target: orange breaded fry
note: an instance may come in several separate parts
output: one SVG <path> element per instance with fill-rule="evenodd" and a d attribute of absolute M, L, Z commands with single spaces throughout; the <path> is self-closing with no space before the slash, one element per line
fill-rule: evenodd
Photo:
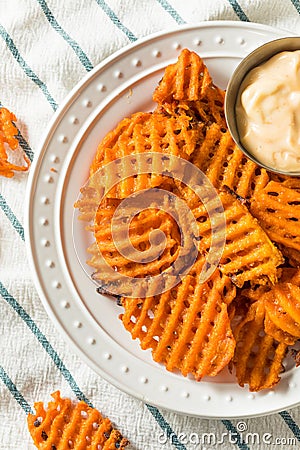
<path fill-rule="evenodd" d="M 300 338 L 300 288 L 294 284 L 286 282 L 288 283 L 279 283 L 272 288 L 271 291 L 264 295 L 263 298 L 265 302 L 265 307 L 268 314 L 269 318 L 278 328 L 294 337 L 295 340 Z"/>
<path fill-rule="evenodd" d="M 284 281 L 283 276 L 282 274 L 280 281 L 282 280 L 282 282 L 287 281 L 291 283 L 296 286 L 300 287 L 300 268 L 299 270 L 298 268 L 294 270 L 292 269 L 290 269 L 289 274 L 290 272 L 290 277 L 285 279 Z M 289 269 L 285 269 L 285 271 L 283 271 L 283 274 L 288 270 Z M 292 273 L 292 270 L 294 271 Z"/>
<path fill-rule="evenodd" d="M 288 282 L 300 287 L 300 271 L 298 268 L 288 267 L 283 267 L 281 270 L 281 274 L 279 278 L 279 283 L 283 283 Z"/>
<path fill-rule="evenodd" d="M 296 268 L 300 268 L 300 251 L 290 247 L 286 247 L 285 245 L 279 244 L 278 243 L 278 247 L 281 252 L 286 259 L 288 264 L 292 267 Z"/>
<path fill-rule="evenodd" d="M 195 101 L 187 102 L 180 102 L 180 106 L 177 111 L 181 114 L 185 111 L 187 115 L 190 115 L 194 120 L 196 122 L 204 123 L 207 128 L 212 123 L 216 123 L 223 127 L 226 127 L 226 122 L 224 112 L 224 108 L 225 92 L 216 86 L 211 84 L 205 91 L 199 100 Z"/>
<path fill-rule="evenodd" d="M 265 232 L 261 228 L 257 220 L 252 217 L 245 205 L 244 205 L 229 192 L 220 192 L 219 197 L 223 204 L 226 222 L 226 241 L 223 253 L 219 264 L 220 269 L 225 275 L 229 276 L 238 287 L 242 287 L 246 281 L 259 284 L 265 284 L 269 283 L 274 284 L 277 280 L 277 268 L 283 261 L 282 255 L 272 243 Z M 202 238 L 199 245 L 200 251 L 204 252 L 209 249 L 211 241 L 211 224 L 204 206 L 202 205 L 192 210 L 198 222 L 199 234 Z"/>
<path fill-rule="evenodd" d="M 278 174 L 270 172 L 270 179 L 277 182 L 281 183 L 284 186 L 288 188 L 296 189 L 296 190 L 300 191 L 300 181 L 299 177 L 295 177 L 286 175 Z"/>
<path fill-rule="evenodd" d="M 236 370 L 236 374 L 237 380 L 240 386 L 249 385 L 250 391 L 258 391 L 264 389 L 271 388 L 279 382 L 281 373 L 283 369 L 282 363 L 286 353 L 287 347 L 286 343 L 277 343 L 274 338 L 264 333 L 265 307 L 263 300 L 251 304 L 246 316 L 237 327 L 234 332 L 236 343 L 235 353 L 233 359 L 233 364 Z"/>
<path fill-rule="evenodd" d="M 271 336 L 279 342 L 282 342 L 288 345 L 294 345 L 296 341 L 300 336 L 300 315 L 299 311 L 300 305 L 299 299 L 300 285 L 300 270 L 292 268 L 283 268 L 278 283 L 273 286 L 255 286 L 255 288 L 245 289 L 240 293 L 246 300 L 255 301 L 262 301 L 265 305 L 265 314 L 264 327 L 265 333 Z"/>
<path fill-rule="evenodd" d="M 153 96 L 153 100 L 157 103 L 165 107 L 168 104 L 172 104 L 174 100 L 181 101 L 197 101 L 205 95 L 206 89 L 212 85 L 212 80 L 207 68 L 200 57 L 194 52 L 192 52 L 187 49 L 183 49 L 176 63 L 168 66 L 165 70 L 164 76 L 155 90 Z"/>
<path fill-rule="evenodd" d="M 114 240 L 112 236 L 111 220 L 115 210 L 113 204 L 117 202 L 111 199 L 107 199 L 106 204 L 107 202 L 111 205 L 110 209 L 102 208 L 98 208 L 94 224 L 86 228 L 94 232 L 95 242 L 87 249 L 91 256 L 88 264 L 95 269 L 93 279 L 98 280 L 101 286 L 107 285 L 108 286 L 119 278 L 119 274 L 126 275 L 132 277 L 141 277 L 152 276 L 160 274 L 163 269 L 170 266 L 177 258 L 180 245 L 180 235 L 175 224 L 173 219 L 165 211 L 150 208 L 137 214 L 130 223 L 128 239 L 119 241 Z M 166 240 L 163 250 L 159 258 L 150 258 L 149 261 L 134 262 L 132 259 L 132 251 L 138 251 L 141 255 L 146 252 L 149 259 L 151 249 L 150 242 L 150 234 L 155 230 L 159 230 L 164 233 Z M 102 257 L 110 267 L 114 267 L 113 278 L 110 273 L 107 278 L 106 272 Z M 127 224 L 124 224 L 124 233 L 122 233 L 122 228 L 118 227 L 118 232 L 122 235 L 126 236 Z M 153 255 L 157 253 L 159 247 L 153 246 Z M 133 249 L 129 248 L 132 244 Z M 119 250 L 122 250 L 122 255 Z"/>
<path fill-rule="evenodd" d="M 30 165 L 30 161 L 26 154 L 23 154 L 23 157 L 25 164 L 24 166 L 20 166 L 13 164 L 8 161 L 8 156 L 5 144 L 7 144 L 11 150 L 16 150 L 19 144 L 15 136 L 18 135 L 18 131 L 16 127 L 13 122 L 17 120 L 15 115 L 5 108 L 1 107 L 0 110 L 0 175 L 10 178 L 14 176 L 14 171 L 27 171 Z"/>
<path fill-rule="evenodd" d="M 202 122 L 205 126 L 213 122 L 217 122 L 221 125 L 226 126 L 224 111 L 224 103 L 225 93 L 213 84 L 210 74 L 202 59 L 194 52 L 184 49 L 181 53 L 176 63 L 167 67 L 164 75 L 153 95 L 153 100 L 159 104 L 157 112 L 166 112 L 172 115 L 178 116 L 186 114 L 191 117 L 196 125 Z"/>
<path fill-rule="evenodd" d="M 69 448 L 76 450 L 92 449 L 96 449 L 100 448 L 104 450 L 121 449 L 125 448 L 129 444 L 128 440 L 124 438 L 118 430 L 114 429 L 109 419 L 103 417 L 97 410 L 90 407 L 85 402 L 81 401 L 76 404 L 71 402 L 69 398 L 61 398 L 59 390 L 51 395 L 54 400 L 48 403 L 48 407 L 46 410 L 42 402 L 35 403 L 35 414 L 29 414 L 27 418 L 28 428 L 36 447 L 42 450 L 63 450 Z"/>
<path fill-rule="evenodd" d="M 257 192 L 254 196 L 250 209 L 251 213 L 258 219 L 262 227 L 268 234 L 272 240 L 289 248 L 300 250 L 300 229 L 299 225 L 300 217 L 300 193 L 296 190 L 286 187 L 280 183 L 274 181 L 270 181 L 265 188 Z"/>
<path fill-rule="evenodd" d="M 130 118 L 125 118 L 111 131 L 104 137 L 98 146 L 96 154 L 92 162 L 90 169 L 90 175 L 94 174 L 102 165 L 113 160 L 123 156 L 124 156 L 121 151 L 119 155 L 116 151 L 117 148 L 116 145 L 120 136 L 131 136 L 133 130 L 136 125 L 145 123 L 151 117 L 151 113 L 142 113 L 134 113 Z M 111 154 L 107 151 L 111 148 Z"/>
<path fill-rule="evenodd" d="M 264 324 L 264 330 L 266 334 L 271 336 L 277 341 L 285 344 L 290 346 L 294 345 L 297 339 L 296 337 L 278 327 L 273 321 L 271 317 L 269 315 L 267 310 L 266 313 Z"/>
<path fill-rule="evenodd" d="M 263 295 L 270 290 L 270 286 L 268 285 L 255 285 L 250 288 L 246 289 L 243 289 L 240 294 L 241 294 L 242 297 L 244 297 L 251 302 L 254 302 L 261 299 L 262 295 Z"/>
<path fill-rule="evenodd" d="M 179 370 L 184 376 L 191 374 L 200 381 L 205 375 L 214 376 L 226 366 L 232 357 L 235 346 L 227 310 L 227 306 L 235 296 L 235 289 L 228 277 L 221 275 L 217 268 L 210 280 L 202 284 L 197 281 L 204 263 L 203 259 L 196 262 L 189 275 L 183 279 L 180 284 L 159 296 L 136 299 L 127 298 L 122 301 L 125 311 L 121 318 L 125 327 L 131 334 L 133 339 L 139 338 L 142 349 L 152 349 L 153 359 L 165 365 L 169 371 Z"/>
<path fill-rule="evenodd" d="M 99 145 L 97 152 L 91 167 L 91 177 L 90 184 L 97 182 L 97 178 L 93 179 L 98 169 L 105 166 L 105 171 L 104 178 L 101 174 L 101 180 L 105 179 L 107 190 L 113 179 L 118 183 L 107 195 L 112 198 L 125 198 L 136 192 L 161 185 L 166 178 L 160 174 L 167 169 L 172 170 L 172 162 L 165 160 L 162 168 L 161 160 L 158 159 L 156 164 L 155 154 L 152 158 L 151 173 L 142 173 L 141 167 L 145 166 L 143 154 L 149 152 L 170 155 L 187 159 L 202 139 L 202 127 L 191 127 L 191 118 L 186 116 L 172 117 L 155 113 L 136 113 L 129 118 L 123 119 L 118 126 L 107 135 Z M 132 158 L 118 167 L 120 171 L 120 182 L 116 174 L 117 168 L 105 165 L 113 161 L 131 155 Z"/>
<path fill-rule="evenodd" d="M 269 180 L 266 170 L 258 167 L 255 163 L 245 157 L 235 144 L 227 128 L 217 123 L 213 123 L 207 128 L 205 138 L 200 146 L 196 148 L 192 155 L 191 161 L 202 170 L 216 188 L 220 189 L 224 186 L 228 187 L 238 195 L 243 198 L 251 198 L 255 192 L 263 188 Z"/>

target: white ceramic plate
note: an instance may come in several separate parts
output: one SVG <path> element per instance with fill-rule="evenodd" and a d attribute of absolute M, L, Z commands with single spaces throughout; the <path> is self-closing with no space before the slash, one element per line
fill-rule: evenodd
<path fill-rule="evenodd" d="M 129 46 L 113 55 L 90 72 L 74 89 L 53 117 L 40 150 L 31 170 L 27 199 L 27 210 L 26 239 L 36 285 L 48 314 L 75 346 L 82 358 L 97 372 L 117 387 L 149 403 L 181 413 L 204 417 L 227 418 L 259 415 L 273 412 L 293 406 L 300 401 L 300 392 L 297 386 L 300 381 L 300 370 L 287 370 L 275 390 L 252 394 L 245 388 L 241 389 L 226 371 L 214 379 L 205 380 L 200 383 L 180 375 L 171 373 L 152 361 L 150 352 L 141 350 L 137 341 L 132 341 L 129 333 L 125 331 L 118 317 L 121 310 L 114 302 L 97 294 L 95 286 L 80 263 L 86 259 L 87 234 L 81 225 L 75 221 L 74 236 L 79 256 L 79 260 L 74 249 L 72 231 L 73 205 L 88 175 L 88 170 L 98 144 L 102 137 L 124 117 L 134 112 L 150 110 L 153 106 L 151 95 L 162 75 L 165 66 L 175 61 L 181 49 L 186 47 L 199 53 L 207 65 L 216 84 L 224 89 L 231 74 L 241 59 L 259 45 L 273 39 L 288 35 L 282 31 L 260 25 L 236 22 L 205 22 L 154 35 Z"/>

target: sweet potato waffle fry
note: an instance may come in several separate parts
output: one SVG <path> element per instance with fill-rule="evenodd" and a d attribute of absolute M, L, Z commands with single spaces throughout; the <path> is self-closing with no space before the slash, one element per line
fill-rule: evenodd
<path fill-rule="evenodd" d="M 122 316 L 122 320 L 125 327 L 131 334 L 133 339 L 139 338 L 142 349 L 152 348 L 153 360 L 164 364 L 169 371 L 179 370 L 184 376 L 192 373 L 197 380 L 201 380 L 205 375 L 214 376 L 226 366 L 232 357 L 235 345 L 230 325 L 227 307 L 235 296 L 235 289 L 228 277 L 224 276 L 217 269 L 210 280 L 203 284 L 198 282 L 199 276 L 204 263 L 204 259 L 197 261 L 191 272 L 178 286 L 158 296 L 141 299 L 124 298 L 123 303 L 125 311 Z"/>
<path fill-rule="evenodd" d="M 248 281 L 259 284 L 265 284 L 269 283 L 274 284 L 277 280 L 277 268 L 283 261 L 281 254 L 272 243 L 255 218 L 254 219 L 245 206 L 229 192 L 220 192 L 219 196 L 223 204 L 226 220 L 226 241 L 219 267 L 224 274 L 230 277 L 238 287 L 242 287 L 244 283 Z M 200 251 L 207 251 L 211 244 L 211 223 L 203 204 L 192 210 L 197 220 L 199 228 L 199 234 L 201 238 L 199 246 Z"/>
<path fill-rule="evenodd" d="M 300 288 L 292 283 L 284 282 L 286 283 L 279 283 L 276 285 L 267 293 L 263 297 L 268 318 L 276 327 L 293 338 L 294 342 L 288 344 L 293 345 L 300 336 Z M 277 340 L 281 341 L 278 337 Z M 288 340 L 291 341 L 291 338 Z"/>
<path fill-rule="evenodd" d="M 287 283 L 285 282 L 291 283 L 296 286 L 300 287 L 300 269 L 291 267 L 283 267 L 281 270 L 281 274 L 279 278 L 279 283 Z"/>
<path fill-rule="evenodd" d="M 191 160 L 194 164 L 202 170 L 216 188 L 220 189 L 224 186 L 228 187 L 241 197 L 246 199 L 252 197 L 255 192 L 260 190 L 269 182 L 269 177 L 265 169 L 260 168 L 253 162 L 244 156 L 242 152 L 238 149 L 226 127 L 221 126 L 217 123 L 213 123 L 207 128 L 205 138 L 200 146 L 196 148 L 192 155 Z"/>
<path fill-rule="evenodd" d="M 186 111 L 186 113 L 192 117 L 195 122 L 200 123 L 204 123 L 208 127 L 212 123 L 218 123 L 221 127 L 226 127 L 226 122 L 224 112 L 224 107 L 225 93 L 223 90 L 212 84 L 209 88 L 207 88 L 205 93 L 201 99 L 197 101 L 188 102 L 188 105 L 181 103 L 181 107 L 176 110 L 181 114 Z M 188 111 L 186 108 L 188 107 Z"/>
<path fill-rule="evenodd" d="M 106 177 L 109 181 L 116 176 L 117 187 L 111 189 L 107 195 L 112 198 L 125 198 L 135 192 L 158 186 L 166 179 L 161 174 L 156 172 L 161 172 L 161 164 L 156 169 L 154 155 L 151 174 L 147 173 L 142 173 L 143 164 L 139 158 L 139 154 L 148 153 L 163 153 L 181 157 L 187 159 L 203 139 L 203 135 L 201 126 L 195 128 L 191 126 L 191 118 L 182 115 L 177 117 L 170 117 L 166 115 L 153 113 L 136 113 L 130 118 L 123 119 L 119 125 L 111 132 L 106 136 L 99 146 L 91 168 L 92 177 L 98 169 L 119 158 L 132 155 L 133 166 L 129 164 L 120 166 L 119 183 L 116 174 L 116 167 L 112 166 L 111 173 L 106 173 Z M 165 164 L 165 168 L 172 172 L 172 166 L 166 160 Z M 109 171 L 108 165 L 105 171 Z"/>
<path fill-rule="evenodd" d="M 177 229 L 174 224 L 174 220 L 163 211 L 159 211 L 155 209 L 148 209 L 139 214 L 131 221 L 129 229 L 129 240 L 116 242 L 112 237 L 112 233 L 108 216 L 99 211 L 96 216 L 94 231 L 96 241 L 87 251 L 93 256 L 87 263 L 97 271 L 93 277 L 103 283 L 115 281 L 111 279 L 107 280 L 103 279 L 103 275 L 105 272 L 102 261 L 99 257 L 99 250 L 109 266 L 114 268 L 116 279 L 118 278 L 118 273 L 132 277 L 141 277 L 157 275 L 166 267 L 170 266 L 177 258 L 180 237 Z M 165 234 L 166 240 L 164 250 L 159 258 L 152 259 L 151 254 L 148 253 L 150 247 L 149 235 L 154 230 L 160 230 Z M 134 262 L 131 254 L 135 249 L 141 254 L 145 255 L 145 261 L 138 262 Z M 158 248 L 156 245 L 153 251 L 157 252 Z M 118 251 L 117 244 L 122 252 L 122 254 Z M 113 214 L 113 208 L 109 212 Z M 127 230 L 124 224 L 124 232 Z M 118 230 L 122 234 L 122 228 Z M 146 261 L 146 253 L 149 262 Z M 134 248 L 129 248 L 130 244 Z M 125 253 L 127 257 L 123 256 Z"/>
<path fill-rule="evenodd" d="M 176 63 L 168 66 L 165 70 L 164 76 L 155 90 L 153 96 L 153 100 L 160 105 L 167 109 L 168 105 L 172 106 L 174 102 L 178 104 L 179 101 L 196 101 L 205 96 L 207 91 L 212 85 L 212 79 L 207 68 L 199 56 L 194 52 L 192 52 L 187 49 L 183 49 Z M 167 112 L 173 113 L 173 109 Z"/>
<path fill-rule="evenodd" d="M 219 265 L 220 269 L 225 275 L 229 276 L 238 287 L 242 287 L 244 283 L 250 281 L 253 285 L 258 284 L 274 284 L 277 280 L 277 267 L 284 262 L 281 254 L 268 237 L 257 221 L 249 212 L 246 206 L 238 199 L 236 195 L 228 190 L 219 192 L 219 197 L 222 202 L 224 209 L 226 224 L 226 240 L 224 250 Z M 200 201 L 196 194 L 188 187 L 177 183 L 177 195 L 183 198 L 188 204 L 197 220 L 200 240 L 198 248 L 202 254 L 206 254 L 211 245 L 211 221 L 208 215 L 206 207 Z M 216 216 L 212 215 L 213 223 L 216 230 L 219 224 L 216 221 Z M 217 239 L 222 240 L 222 228 L 220 228 L 220 233 L 216 233 Z"/>
<path fill-rule="evenodd" d="M 61 398 L 59 391 L 52 393 L 53 401 L 49 402 L 46 410 L 42 402 L 35 403 L 35 414 L 29 414 L 27 419 L 29 431 L 37 448 L 42 450 L 62 450 L 71 448 L 75 450 L 94 449 L 100 448 L 104 450 L 123 449 L 129 444 L 128 440 L 124 438 L 118 430 L 114 429 L 112 423 L 108 418 L 104 418 L 97 410 L 88 406 L 85 402 L 81 401 L 76 404 L 67 398 Z"/>
<path fill-rule="evenodd" d="M 27 171 L 30 165 L 30 161 L 26 155 L 27 154 L 23 154 L 23 157 L 25 164 L 24 166 L 19 166 L 8 161 L 8 155 L 6 145 L 12 150 L 17 150 L 19 143 L 15 136 L 18 135 L 18 131 L 16 127 L 13 122 L 17 120 L 15 115 L 5 108 L 1 107 L 0 110 L 0 175 L 10 178 L 14 176 L 14 171 Z"/>
<path fill-rule="evenodd" d="M 286 268 L 282 270 L 282 275 L 280 279 L 281 282 L 287 282 L 291 283 L 296 286 L 300 287 L 300 269 L 298 268 Z"/>
<path fill-rule="evenodd" d="M 87 249 L 91 256 L 87 263 L 95 269 L 93 279 L 98 280 L 101 286 L 100 291 L 105 292 L 105 287 L 108 288 L 110 284 L 118 282 L 119 274 L 132 277 L 141 277 L 157 275 L 177 259 L 181 237 L 174 219 L 165 211 L 156 209 L 154 203 L 152 208 L 142 211 L 133 218 L 129 226 L 129 234 L 126 239 L 127 224 L 125 223 L 118 227 L 118 233 L 124 238 L 118 241 L 112 238 L 112 219 L 121 200 L 108 198 L 104 199 L 97 209 L 91 200 L 93 197 L 89 194 L 86 198 L 82 198 L 77 204 L 81 212 L 81 219 L 89 221 L 94 218 L 94 222 L 87 226 L 87 230 L 92 231 L 95 237 L 95 242 Z M 159 230 L 164 233 L 166 239 L 163 250 L 159 258 L 152 258 L 149 236 L 155 230 Z M 131 254 L 136 251 L 145 257 L 145 261 L 133 261 Z M 113 272 L 107 273 L 106 264 L 114 268 Z M 131 211 L 126 207 L 124 213 L 123 217 L 130 215 Z M 156 245 L 153 251 L 157 253 L 159 249 Z"/>
<path fill-rule="evenodd" d="M 265 306 L 264 302 L 259 300 L 251 305 L 245 317 L 237 327 L 234 332 L 236 343 L 235 353 L 233 359 L 233 364 L 236 370 L 236 375 L 239 385 L 243 387 L 247 383 L 251 392 L 274 387 L 280 381 L 280 374 L 283 370 L 283 360 L 286 354 L 287 346 L 285 343 L 278 343 L 273 337 L 268 335 L 264 332 Z"/>
<path fill-rule="evenodd" d="M 296 189 L 296 190 L 300 191 L 300 178 L 286 175 L 271 173 L 269 174 L 272 181 L 275 181 L 280 183 L 284 186 L 288 188 Z"/>
<path fill-rule="evenodd" d="M 239 299 L 238 299 L 240 303 L 244 302 L 246 303 L 259 301 L 263 295 L 270 290 L 271 287 L 268 285 L 255 285 L 251 287 L 250 288 L 242 289 L 239 294 Z"/>
<path fill-rule="evenodd" d="M 109 286 L 117 286 L 121 274 L 130 278 L 152 277 L 158 275 L 163 272 L 165 277 L 164 286 L 168 286 L 168 275 L 181 277 L 192 256 L 193 249 L 197 252 L 193 237 L 193 232 L 190 221 L 186 222 L 188 215 L 179 198 L 169 191 L 169 184 L 162 184 L 160 191 L 153 189 L 147 192 L 150 203 L 149 207 L 137 214 L 135 207 L 127 205 L 119 199 L 105 198 L 98 206 L 99 198 L 95 189 L 88 187 L 82 190 L 82 195 L 75 205 L 80 211 L 80 219 L 91 223 L 87 225 L 86 229 L 94 233 L 95 241 L 88 249 L 92 257 L 86 262 L 96 270 L 92 277 L 100 283 L 99 292 L 104 293 L 109 290 Z M 163 199 L 163 204 L 154 200 L 157 192 L 162 192 L 158 199 Z M 117 211 L 121 221 L 116 224 L 112 220 L 116 218 Z M 160 240 L 160 236 L 154 233 L 158 231 L 165 238 Z M 129 282 L 125 292 L 130 292 L 129 286 L 133 284 Z M 117 228 L 117 236 L 113 232 L 113 227 Z M 107 266 L 112 267 L 114 271 L 108 271 Z M 156 281 L 153 277 L 152 288 Z M 196 221 L 195 223 L 195 232 L 197 233 Z M 184 235 L 184 245 L 181 244 Z M 195 219 L 190 211 L 191 218 Z M 143 295 L 140 292 L 137 296 Z"/>
<path fill-rule="evenodd" d="M 158 111 L 162 110 L 172 115 L 178 116 L 186 114 L 193 118 L 195 123 L 202 123 L 206 126 L 213 122 L 226 126 L 224 111 L 224 103 L 225 93 L 213 84 L 212 80 L 207 68 L 200 57 L 194 52 L 184 49 L 179 56 L 178 61 L 174 64 L 167 67 L 164 75 L 153 95 L 153 100 L 159 104 Z"/>
<path fill-rule="evenodd" d="M 278 244 L 278 247 L 282 254 L 286 259 L 287 263 L 289 266 L 297 268 L 300 267 L 300 251 L 296 250 L 296 249 L 284 246 L 285 245 Z"/>
<path fill-rule="evenodd" d="M 278 342 L 283 343 L 289 346 L 293 346 L 295 343 L 297 339 L 286 331 L 284 331 L 276 325 L 270 317 L 267 311 L 266 310 L 266 314 L 264 324 L 264 330 L 267 335 L 271 336 Z"/>
<path fill-rule="evenodd" d="M 250 299 L 250 302 L 263 301 L 265 304 L 265 314 L 264 327 L 265 333 L 273 337 L 276 341 L 285 343 L 290 346 L 295 344 L 299 337 L 300 326 L 299 319 L 300 317 L 299 312 L 300 304 L 297 299 L 300 291 L 300 270 L 295 268 L 283 268 L 279 270 L 278 283 L 272 286 L 260 286 L 258 285 L 253 288 L 241 290 L 241 302 L 247 303 Z"/>
<path fill-rule="evenodd" d="M 281 183 L 270 181 L 265 188 L 256 193 L 251 204 L 250 212 L 259 220 L 261 225 L 268 234 L 272 240 L 289 248 L 300 251 L 300 229 L 299 225 L 300 219 L 300 193 L 296 190 L 286 187 Z"/>

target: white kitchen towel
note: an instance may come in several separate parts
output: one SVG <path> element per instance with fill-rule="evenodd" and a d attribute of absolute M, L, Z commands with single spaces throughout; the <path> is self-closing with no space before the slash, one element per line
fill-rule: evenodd
<path fill-rule="evenodd" d="M 50 321 L 36 292 L 27 260 L 24 238 L 24 199 L 28 174 L 17 173 L 12 179 L 0 178 L 0 422 L 0 450 L 34 449 L 26 425 L 26 414 L 36 400 L 49 401 L 49 393 L 58 389 L 70 397 L 85 397 L 109 417 L 131 442 L 131 448 L 137 450 L 176 449 L 180 450 L 205 449 L 247 449 L 300 448 L 300 407 L 270 416 L 239 421 L 197 419 L 153 408 L 119 391 L 87 367 L 76 355 Z M 81 78 L 96 65 L 120 48 L 154 32 L 170 29 L 186 23 L 213 20 L 251 21 L 278 27 L 293 33 L 300 32 L 300 0 L 185 0 L 0 0 L 0 103 L 17 114 L 20 145 L 32 160 L 37 153 L 40 141 L 46 126 L 57 107 Z M 214 433 L 215 441 L 201 445 L 201 439 L 207 433 Z M 245 441 L 241 432 L 246 430 L 252 437 L 249 442 Z M 260 444 L 257 439 L 255 433 L 259 434 Z"/>

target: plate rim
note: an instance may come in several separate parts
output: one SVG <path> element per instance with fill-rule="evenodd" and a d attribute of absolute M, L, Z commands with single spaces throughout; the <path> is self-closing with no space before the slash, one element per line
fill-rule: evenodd
<path fill-rule="evenodd" d="M 37 180 L 37 175 L 40 164 L 47 150 L 48 145 L 67 108 L 72 104 L 79 91 L 102 70 L 113 61 L 115 61 L 129 51 L 133 51 L 149 42 L 168 35 L 176 34 L 180 31 L 215 27 L 220 28 L 224 27 L 241 29 L 245 28 L 257 30 L 267 31 L 275 33 L 292 35 L 294 33 L 267 25 L 224 20 L 226 21 L 209 21 L 199 22 L 195 24 L 187 24 L 171 28 L 165 31 L 160 31 L 151 34 L 123 47 L 106 58 L 102 62 L 97 65 L 76 84 L 65 98 L 51 118 L 42 136 L 40 144 L 29 174 L 26 191 L 24 224 L 26 248 L 30 266 L 32 270 L 32 277 L 39 296 L 48 316 L 63 336 L 71 345 L 73 349 L 80 358 L 99 375 L 122 391 L 140 400 L 148 402 L 155 406 L 169 410 L 178 414 L 187 414 L 192 417 L 218 419 L 226 418 L 231 419 L 245 417 L 257 417 L 275 413 L 282 410 L 282 408 L 274 409 L 258 413 L 242 415 L 238 415 L 230 414 L 225 416 L 216 414 L 210 415 L 192 414 L 183 410 L 184 411 L 175 410 L 162 402 L 160 403 L 150 401 L 132 390 L 130 387 L 114 378 L 110 378 L 110 375 L 92 361 L 68 332 L 57 316 L 48 300 L 39 277 L 35 259 L 33 245 L 35 245 L 31 233 L 31 208 L 33 205 L 32 196 Z M 296 402 L 283 407 L 289 409 L 297 406 L 300 402 L 300 399 Z"/>

